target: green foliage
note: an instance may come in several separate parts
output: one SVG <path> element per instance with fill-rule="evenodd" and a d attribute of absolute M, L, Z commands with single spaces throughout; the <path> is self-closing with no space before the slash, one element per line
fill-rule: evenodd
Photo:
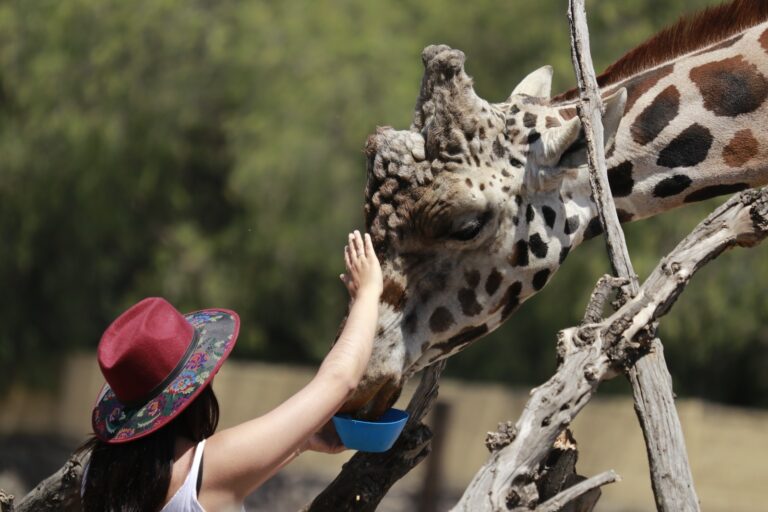
<path fill-rule="evenodd" d="M 464 50 L 479 93 L 491 100 L 503 99 L 522 76 L 545 63 L 556 67 L 556 89 L 572 85 L 565 0 L 530 2 L 400 0 L 386 3 L 345 0 L 250 2 L 195 0 L 32 0 L 0 3 L 0 233 L 6 249 L 0 252 L 0 280 L 7 295 L 0 308 L 0 371 L 9 376 L 43 383 L 67 351 L 94 347 L 107 323 L 126 306 L 146 295 L 164 295 L 183 310 L 213 305 L 238 309 L 244 322 L 236 357 L 317 363 L 328 348 L 345 307 L 345 294 L 337 279 L 346 231 L 362 225 L 363 143 L 377 125 L 408 126 L 421 75 L 420 50 L 428 44 L 445 43 Z M 734 252 L 703 271 L 663 325 L 662 334 L 679 391 L 740 403 L 768 405 L 768 332 L 761 322 L 767 314 L 765 249 Z M 594 280 L 607 269 L 600 240 L 575 251 L 548 289 L 527 304 L 503 328 L 450 361 L 451 375 L 529 384 L 541 381 L 554 367 L 554 332 L 578 320 Z M 603 67 L 675 17 L 713 1 L 600 1 L 588 5 L 595 65 Z M 710 203 L 630 226 L 628 236 L 636 266 L 643 274 L 712 207 Z"/>

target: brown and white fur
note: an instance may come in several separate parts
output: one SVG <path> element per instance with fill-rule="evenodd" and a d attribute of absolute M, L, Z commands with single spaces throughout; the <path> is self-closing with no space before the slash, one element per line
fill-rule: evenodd
<path fill-rule="evenodd" d="M 463 67 L 464 54 L 444 46 L 431 46 L 424 50 L 425 74 L 410 131 L 381 128 L 367 141 L 368 181 L 366 192 L 366 222 L 382 262 L 385 284 L 375 348 L 365 378 L 344 409 L 369 417 L 380 415 L 397 397 L 406 378 L 434 361 L 450 356 L 499 326 L 521 303 L 542 288 L 577 244 L 601 232 L 588 182 L 583 137 L 575 108 L 574 90 L 550 99 L 551 68 L 544 67 L 527 76 L 504 103 L 491 104 L 476 95 Z M 626 55 L 598 78 L 606 105 L 604 116 L 608 174 L 621 221 L 639 220 L 691 202 L 768 184 L 768 1 L 737 0 L 678 23 Z"/>

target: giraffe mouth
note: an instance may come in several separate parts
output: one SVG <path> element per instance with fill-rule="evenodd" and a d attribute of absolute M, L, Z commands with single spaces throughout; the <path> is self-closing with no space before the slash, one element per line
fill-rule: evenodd
<path fill-rule="evenodd" d="M 402 388 L 401 380 L 390 376 L 386 376 L 372 381 L 365 381 L 361 383 L 340 409 L 339 412 L 350 414 L 358 419 L 371 420 L 376 420 L 382 416 L 396 401 L 400 395 Z"/>

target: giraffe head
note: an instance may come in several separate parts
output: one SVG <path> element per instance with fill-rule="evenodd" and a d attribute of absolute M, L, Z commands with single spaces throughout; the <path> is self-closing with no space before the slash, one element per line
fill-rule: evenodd
<path fill-rule="evenodd" d="M 577 178 L 586 161 L 582 130 L 574 108 L 550 105 L 551 67 L 544 67 L 528 75 L 503 103 L 492 104 L 477 96 L 464 69 L 464 53 L 442 45 L 426 47 L 422 55 L 425 71 L 410 131 L 379 128 L 366 143 L 368 177 L 365 208 L 366 223 L 382 263 L 384 288 L 373 355 L 364 379 L 344 409 L 369 417 L 382 413 L 396 399 L 405 380 L 428 364 L 453 354 L 500 325 L 523 300 L 542 288 L 583 233 L 584 223 L 567 204 L 590 204 L 588 187 L 578 193 Z M 617 129 L 626 96 L 623 89 L 606 100 L 606 141 Z"/>

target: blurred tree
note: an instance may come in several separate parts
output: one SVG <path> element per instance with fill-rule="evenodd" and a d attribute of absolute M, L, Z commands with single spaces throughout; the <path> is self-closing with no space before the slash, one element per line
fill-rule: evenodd
<path fill-rule="evenodd" d="M 506 2 L 320 0 L 316 1 L 154 0 L 35 0 L 0 3 L 0 233 L 6 249 L 0 252 L 0 280 L 7 295 L 0 308 L 0 386 L 18 378 L 45 384 L 66 351 L 94 348 L 102 331 L 117 313 L 144 295 L 165 295 L 182 310 L 219 305 L 240 311 L 244 325 L 235 356 L 316 363 L 327 350 L 345 306 L 345 292 L 337 280 L 346 231 L 360 226 L 365 173 L 361 147 L 376 125 L 408 126 L 421 76 L 420 50 L 428 44 L 445 43 L 464 50 L 479 93 L 493 101 L 502 100 L 524 74 L 546 63 L 555 65 L 557 89 L 573 84 L 564 1 Z M 768 328 L 760 323 L 768 312 L 766 248 L 731 254 L 703 271 L 661 329 L 678 391 L 736 403 L 768 406 Z M 577 250 L 544 293 L 527 303 L 503 328 L 451 360 L 449 375 L 526 384 L 542 381 L 554 367 L 554 332 L 578 319 L 594 280 L 607 269 L 600 240 Z M 597 67 L 605 66 L 668 22 L 715 0 L 592 1 L 588 7 Z M 644 273 L 715 204 L 710 202 L 627 227 L 635 265 Z"/>

